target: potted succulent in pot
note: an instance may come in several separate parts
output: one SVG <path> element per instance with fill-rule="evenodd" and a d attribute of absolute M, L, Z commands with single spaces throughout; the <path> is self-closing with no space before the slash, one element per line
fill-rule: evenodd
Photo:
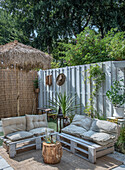
<path fill-rule="evenodd" d="M 39 88 L 39 82 L 38 78 L 35 78 L 35 80 L 33 80 L 34 89 L 35 93 L 39 93 L 40 89 Z"/>
<path fill-rule="evenodd" d="M 124 108 L 123 106 L 125 102 L 125 86 L 120 84 L 120 81 L 122 82 L 124 80 L 117 81 L 118 80 L 114 81 L 112 86 L 111 87 L 111 92 L 109 89 L 106 93 L 106 95 L 113 105 L 114 107 L 114 112 L 113 116 L 119 118 L 125 117 L 124 116 Z"/>

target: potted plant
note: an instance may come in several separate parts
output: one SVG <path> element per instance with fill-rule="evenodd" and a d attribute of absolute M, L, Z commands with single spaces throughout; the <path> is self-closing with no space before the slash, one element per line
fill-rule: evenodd
<path fill-rule="evenodd" d="M 57 94 L 57 98 L 58 99 L 54 98 L 53 99 L 49 101 L 51 105 L 52 106 L 48 106 L 50 107 L 57 112 L 58 112 L 58 108 L 61 107 L 62 113 L 64 118 L 65 118 L 70 115 L 72 111 L 74 111 L 77 107 L 78 109 L 79 105 L 75 105 L 76 96 L 72 96 L 72 97 L 68 95 L 68 97 L 64 91 L 64 94 L 60 93 Z"/>
<path fill-rule="evenodd" d="M 124 80 L 117 81 L 118 80 L 114 81 L 112 86 L 111 87 L 111 92 L 109 89 L 106 93 L 106 95 L 113 105 L 114 107 L 114 112 L 113 116 L 119 118 L 120 118 L 124 117 L 124 109 L 123 105 L 125 102 L 125 86 L 120 84 L 120 81 L 122 82 Z"/>
<path fill-rule="evenodd" d="M 39 88 L 39 82 L 38 78 L 35 78 L 35 80 L 33 80 L 34 89 L 35 93 L 39 93 L 40 89 Z"/>

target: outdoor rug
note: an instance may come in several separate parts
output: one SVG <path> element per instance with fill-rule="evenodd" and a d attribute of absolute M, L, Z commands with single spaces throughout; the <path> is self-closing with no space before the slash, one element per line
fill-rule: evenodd
<path fill-rule="evenodd" d="M 116 167 L 122 164 L 122 162 L 118 161 L 113 158 L 106 156 L 100 157 L 102 158 L 98 158 L 96 164 L 93 164 L 67 151 L 63 150 L 63 155 L 60 163 L 53 165 L 43 163 L 42 152 L 41 150 L 33 150 L 26 152 L 21 153 L 16 155 L 16 157 L 12 159 L 10 158 L 9 157 L 4 148 L 0 148 L 0 156 L 2 156 L 8 163 L 8 164 L 16 170 L 100 170 L 111 169 Z"/>

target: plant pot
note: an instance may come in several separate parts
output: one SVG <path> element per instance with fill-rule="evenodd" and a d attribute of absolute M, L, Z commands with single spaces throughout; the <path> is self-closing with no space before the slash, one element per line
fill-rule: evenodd
<path fill-rule="evenodd" d="M 39 87 L 38 89 L 37 87 L 35 90 L 35 93 L 39 93 L 40 91 Z"/>
<path fill-rule="evenodd" d="M 112 107 L 114 108 L 114 112 L 113 116 L 117 118 L 123 118 L 124 116 L 124 107 Z"/>

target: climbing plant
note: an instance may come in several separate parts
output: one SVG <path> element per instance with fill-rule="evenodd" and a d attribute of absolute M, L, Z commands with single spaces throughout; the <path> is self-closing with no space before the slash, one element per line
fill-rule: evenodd
<path fill-rule="evenodd" d="M 85 111 L 85 114 L 86 112 L 89 116 L 94 117 L 96 117 L 102 119 L 99 114 L 95 109 L 94 111 L 94 98 L 97 94 L 97 93 L 99 90 L 103 81 L 105 80 L 105 74 L 100 66 L 96 64 L 92 65 L 91 64 L 90 69 L 87 69 L 86 72 L 89 73 L 88 76 L 86 76 L 84 80 L 86 80 L 88 78 L 91 84 L 93 79 L 94 83 L 93 84 L 93 90 L 90 96 L 90 105 L 87 104 Z"/>

